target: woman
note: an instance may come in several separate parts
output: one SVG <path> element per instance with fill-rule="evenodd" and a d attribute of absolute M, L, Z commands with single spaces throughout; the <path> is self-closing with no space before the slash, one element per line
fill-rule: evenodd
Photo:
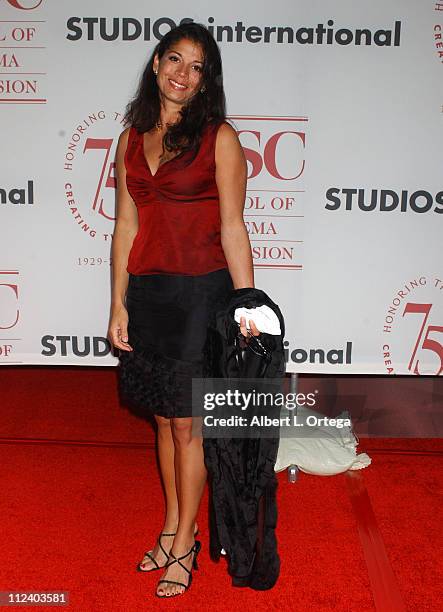
<path fill-rule="evenodd" d="M 190 586 L 200 544 L 195 538 L 197 528 L 195 521 L 207 474 L 204 463 L 202 438 L 192 436 L 191 378 L 203 375 L 206 331 L 211 315 L 230 290 L 254 286 L 251 249 L 243 218 L 247 169 L 243 151 L 235 131 L 225 120 L 225 103 L 220 52 L 208 29 L 199 24 L 187 23 L 174 28 L 159 42 L 145 68 L 136 97 L 128 106 L 126 120 L 131 126 L 120 135 L 117 150 L 117 218 L 112 247 L 113 275 L 112 304 L 109 335 L 114 345 L 121 350 L 120 369 L 122 388 L 128 396 L 155 416 L 160 470 L 165 492 L 166 511 L 165 520 L 155 547 L 145 555 L 138 568 L 145 572 L 165 568 L 155 593 L 161 597 L 181 594 Z M 241 319 L 241 332 L 247 336 L 245 321 Z M 251 323 L 251 331 L 257 336 L 258 329 Z"/>

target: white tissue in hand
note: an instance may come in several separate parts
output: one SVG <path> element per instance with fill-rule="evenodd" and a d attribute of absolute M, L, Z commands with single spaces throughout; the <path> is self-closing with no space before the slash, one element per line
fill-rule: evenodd
<path fill-rule="evenodd" d="M 249 321 L 252 319 L 260 332 L 267 333 L 273 335 L 281 335 L 281 329 L 279 320 L 275 312 L 271 308 L 266 305 L 254 308 L 245 308 L 243 307 L 235 309 L 234 318 L 236 322 L 240 323 L 240 317 L 245 317 L 247 329 L 250 329 Z"/>

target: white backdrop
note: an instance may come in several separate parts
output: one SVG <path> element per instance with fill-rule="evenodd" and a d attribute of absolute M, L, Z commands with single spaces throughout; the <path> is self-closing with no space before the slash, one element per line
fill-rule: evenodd
<path fill-rule="evenodd" d="M 256 286 L 265 290 L 280 305 L 286 320 L 287 372 L 407 374 L 441 374 L 443 357 L 443 272 L 441 258 L 443 191 L 441 179 L 443 3 L 426 0 L 330 0 L 287 0 L 273 3 L 193 1 L 190 8 L 177 0 L 164 5 L 137 0 L 90 2 L 83 0 L 0 0 L 0 126 L 3 146 L 0 185 L 0 363 L 116 365 L 106 337 L 110 299 L 110 251 L 113 227 L 115 188 L 113 159 L 123 111 L 158 36 L 185 17 L 214 27 L 222 53 L 228 110 L 247 154 L 249 175 L 245 215 L 254 255 Z"/>

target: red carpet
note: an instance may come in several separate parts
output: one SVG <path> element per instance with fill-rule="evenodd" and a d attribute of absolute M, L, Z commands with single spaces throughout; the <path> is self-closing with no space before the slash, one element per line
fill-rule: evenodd
<path fill-rule="evenodd" d="M 134 569 L 144 550 L 153 545 L 162 518 L 163 504 L 152 444 L 154 438 L 150 426 L 129 414 L 117 404 L 114 370 L 89 368 L 1 368 L 2 407 L 0 457 L 2 468 L 2 494 L 0 501 L 3 531 L 1 550 L 0 590 L 70 591 L 69 611 L 125 611 L 152 610 L 156 605 L 179 610 L 254 610 L 331 611 L 436 611 L 441 609 L 438 548 L 441 520 L 441 443 L 437 440 L 360 440 L 374 460 L 371 466 L 361 472 L 330 477 L 318 477 L 301 474 L 296 484 L 287 484 L 286 473 L 279 474 L 279 519 L 277 532 L 282 563 L 280 580 L 271 591 L 259 592 L 231 587 L 224 559 L 215 565 L 208 557 L 206 492 L 198 516 L 203 547 L 192 587 L 184 596 L 164 601 L 153 595 L 160 572 L 141 574 Z M 75 441 L 60 444 L 49 440 Z M 55 608 L 38 606 L 39 611 Z"/>

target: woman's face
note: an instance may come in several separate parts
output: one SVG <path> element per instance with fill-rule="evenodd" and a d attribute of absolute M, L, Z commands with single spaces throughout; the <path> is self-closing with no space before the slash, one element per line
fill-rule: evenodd
<path fill-rule="evenodd" d="M 158 71 L 157 78 L 157 83 L 162 96 L 170 101 L 180 105 L 186 104 L 199 90 L 201 87 L 203 64 L 204 59 L 202 49 L 199 44 L 187 39 L 182 39 L 175 43 L 165 52 L 160 60 L 156 57 L 154 58 L 153 69 Z"/>

